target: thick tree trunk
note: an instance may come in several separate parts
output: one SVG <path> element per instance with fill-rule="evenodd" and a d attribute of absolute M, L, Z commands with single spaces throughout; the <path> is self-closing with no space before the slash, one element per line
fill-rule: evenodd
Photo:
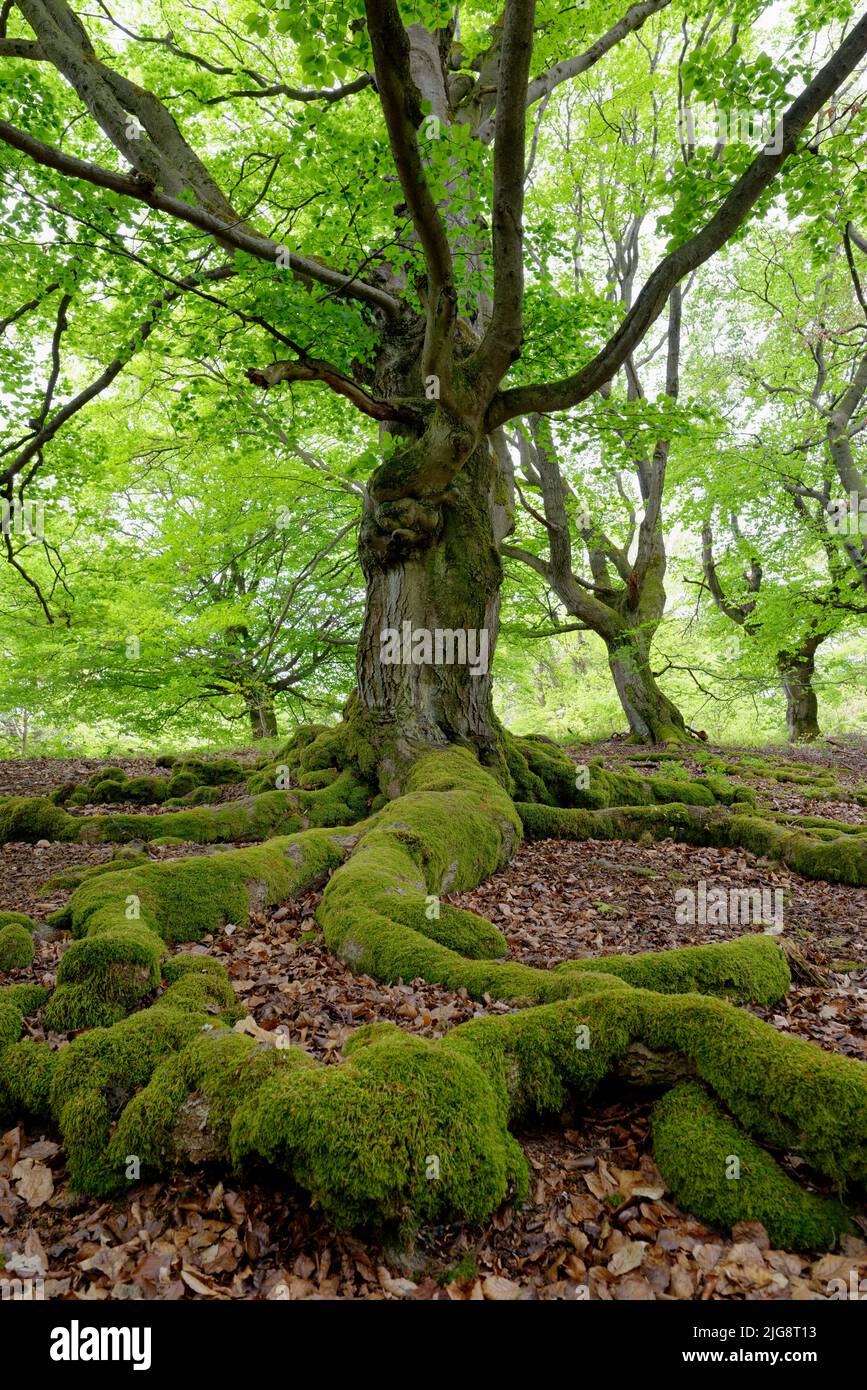
<path fill-rule="evenodd" d="M 638 634 L 625 634 L 607 642 L 609 665 L 620 700 L 628 721 L 631 734 L 642 743 L 686 742 L 688 737 L 683 716 L 674 704 L 659 688 L 651 670 L 648 643 Z"/>
<path fill-rule="evenodd" d="M 252 692 L 245 697 L 245 702 L 250 722 L 251 733 L 254 740 L 276 737 L 278 733 L 277 719 L 272 700 L 269 694 L 265 692 Z"/>
<path fill-rule="evenodd" d="M 505 508 L 495 457 L 487 440 L 477 447 L 439 503 L 405 499 L 379 504 L 368 495 L 361 531 L 360 557 L 367 585 L 365 616 L 357 652 L 358 691 L 362 707 L 411 743 L 442 744 L 457 740 L 471 742 L 483 756 L 492 753 L 499 742 L 499 727 L 493 713 L 491 668 L 498 630 L 501 565 L 495 541 L 498 516 Z"/>
<path fill-rule="evenodd" d="M 814 654 L 819 644 L 818 640 L 811 639 L 797 652 L 784 652 L 779 654 L 777 663 L 786 700 L 786 719 L 789 738 L 794 742 L 812 741 L 820 737 L 821 733 L 818 721 L 818 700 L 811 682 L 815 672 Z"/>

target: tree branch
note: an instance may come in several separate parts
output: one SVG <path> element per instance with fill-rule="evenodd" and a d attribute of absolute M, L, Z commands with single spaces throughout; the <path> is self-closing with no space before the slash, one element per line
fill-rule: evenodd
<path fill-rule="evenodd" d="M 423 120 L 419 93 L 411 72 L 409 38 L 401 20 L 396 0 L 364 0 L 373 54 L 377 85 L 395 166 L 415 230 L 423 249 L 428 276 L 426 337 L 422 365 L 424 374 L 442 374 L 444 352 L 456 316 L 457 302 L 453 279 L 452 257 L 444 225 L 425 177 L 416 133 Z"/>
<path fill-rule="evenodd" d="M 588 70 L 626 36 L 640 28 L 650 16 L 665 8 L 672 0 L 644 0 L 644 3 L 633 4 L 622 18 L 580 55 L 564 60 L 548 69 L 529 83 L 526 94 L 526 105 L 529 106 L 549 95 L 556 87 Z M 495 120 L 490 116 L 478 129 L 477 138 L 487 145 L 495 136 Z"/>
<path fill-rule="evenodd" d="M 489 431 L 519 415 L 568 409 L 598 390 L 626 360 L 664 309 L 672 288 L 684 275 L 702 265 L 729 240 L 745 220 L 793 150 L 808 124 L 867 54 L 867 14 L 853 28 L 832 57 L 790 106 L 782 122 L 782 146 L 774 153 L 766 145 L 739 178 L 714 216 L 699 231 L 661 260 L 617 330 L 597 355 L 578 372 L 561 380 L 516 388 L 500 393 L 488 408 L 486 424 Z"/>
<path fill-rule="evenodd" d="M 246 373 L 247 378 L 255 385 L 267 390 L 282 382 L 304 382 L 317 381 L 328 385 L 330 389 L 344 396 L 363 413 L 379 421 L 393 421 L 402 420 L 408 423 L 418 423 L 418 417 L 412 410 L 369 395 L 358 383 L 342 374 L 338 369 L 322 359 L 306 358 L 294 361 L 286 360 L 278 361 L 264 368 L 249 368 Z"/>
<path fill-rule="evenodd" d="M 274 240 L 244 229 L 238 222 L 228 223 L 201 207 L 192 205 L 163 192 L 135 175 L 120 174 L 93 163 L 62 152 L 0 119 L 0 140 L 24 154 L 35 162 L 70 177 L 80 179 L 120 195 L 132 198 L 189 224 L 215 238 L 259 259 L 274 263 L 280 255 L 289 270 L 301 280 L 311 279 L 328 287 L 336 294 L 362 302 L 380 310 L 391 318 L 400 308 L 398 301 L 381 289 L 289 251 Z"/>
<path fill-rule="evenodd" d="M 283 95 L 300 102 L 311 102 L 321 100 L 330 105 L 373 85 L 373 74 L 365 73 L 352 81 L 333 89 L 302 89 L 292 87 L 284 83 L 276 83 L 252 89 L 232 90 L 204 100 L 202 105 L 209 106 L 235 99 L 246 98 L 258 99 Z"/>
<path fill-rule="evenodd" d="M 519 353 L 522 335 L 523 286 L 523 221 L 527 83 L 533 48 L 535 0 L 506 0 L 502 47 L 498 74 L 493 175 L 492 242 L 494 277 L 494 303 L 483 341 L 473 358 L 482 399 L 487 401 Z"/>

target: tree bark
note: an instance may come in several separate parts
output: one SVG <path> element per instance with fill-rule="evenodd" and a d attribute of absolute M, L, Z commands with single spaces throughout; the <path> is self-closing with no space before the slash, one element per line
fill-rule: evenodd
<path fill-rule="evenodd" d="M 639 634 L 623 634 L 616 639 L 606 641 L 609 665 L 617 692 L 628 721 L 631 734 L 643 743 L 683 742 L 689 740 L 682 714 L 658 686 L 651 669 L 649 647 Z"/>
<path fill-rule="evenodd" d="M 811 682 L 815 672 L 815 653 L 822 638 L 810 638 L 795 652 L 784 651 L 778 655 L 777 663 L 786 700 L 786 719 L 789 738 L 794 742 L 813 741 L 821 736 L 818 718 L 818 700 Z"/>
<path fill-rule="evenodd" d="M 408 742 L 441 745 L 453 741 L 470 741 L 483 755 L 493 753 L 499 741 L 499 726 L 493 712 L 491 668 L 499 623 L 501 565 L 495 540 L 499 514 L 505 509 L 506 492 L 490 442 L 482 440 L 440 501 L 432 502 L 403 498 L 388 502 L 376 501 L 376 476 L 371 481 L 362 522 L 359 551 L 366 582 L 366 609 L 357 654 L 358 691 L 362 707 Z"/>
<path fill-rule="evenodd" d="M 250 692 L 245 697 L 245 703 L 250 722 L 251 733 L 254 740 L 276 737 L 278 733 L 277 719 L 272 699 L 269 692 Z"/>

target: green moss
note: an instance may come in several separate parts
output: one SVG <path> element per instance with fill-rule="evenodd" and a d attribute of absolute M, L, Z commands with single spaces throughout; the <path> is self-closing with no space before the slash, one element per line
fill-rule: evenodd
<path fill-rule="evenodd" d="M 247 781 L 248 791 L 261 792 L 287 785 L 287 779 L 301 788 L 323 790 L 341 780 L 342 774 L 349 774 L 352 781 L 364 789 L 366 801 L 374 794 L 378 760 L 365 735 L 365 713 L 351 700 L 346 709 L 353 716 L 334 726 L 312 725 L 300 727 L 272 761 L 266 761 Z M 364 808 L 360 808 L 355 816 L 364 814 Z"/>
<path fill-rule="evenodd" d="M 120 781 L 125 781 L 127 777 L 126 769 L 116 765 L 108 765 L 104 767 L 96 770 L 87 780 L 89 785 L 94 786 L 105 780 Z"/>
<path fill-rule="evenodd" d="M 167 781 L 163 778 L 143 776 L 129 779 L 125 785 L 126 799 L 146 804 L 161 803 L 167 795 Z"/>
<path fill-rule="evenodd" d="M 291 833 L 303 828 L 349 825 L 368 813 L 369 786 L 348 769 L 328 787 L 310 791 L 273 790 L 215 806 L 191 806 L 183 810 L 167 811 L 157 815 L 123 814 L 93 816 L 73 822 L 76 837 L 88 842 L 123 841 L 135 838 L 150 841 L 167 836 L 199 844 L 262 840 L 274 835 Z"/>
<path fill-rule="evenodd" d="M 146 864 L 150 862 L 147 854 L 127 850 L 108 862 L 91 866 L 82 866 L 67 870 L 63 870 L 51 876 L 44 885 L 45 889 L 64 888 L 75 888 L 87 880 L 107 874 L 126 870 L 137 864 Z M 53 924 L 60 925 L 63 915 L 62 909 L 60 914 L 55 914 L 52 918 Z"/>
<path fill-rule="evenodd" d="M 31 933 L 35 930 L 37 925 L 33 918 L 24 913 L 13 911 L 0 911 L 0 928 L 4 927 L 9 924 L 18 924 L 24 927 Z"/>
<path fill-rule="evenodd" d="M 635 988 L 613 995 L 609 1003 L 627 1021 L 632 1035 L 656 1051 L 674 1051 L 693 1060 L 698 1073 L 747 1132 L 772 1147 L 799 1154 L 842 1190 L 867 1179 L 867 1068 L 862 1062 L 828 1053 L 810 1043 L 783 1035 L 752 1015 L 718 999 L 693 994 L 664 996 Z"/>
<path fill-rule="evenodd" d="M 168 782 L 166 790 L 167 797 L 175 800 L 183 798 L 193 792 L 198 784 L 196 778 L 192 772 L 183 768 L 174 770 Z"/>
<path fill-rule="evenodd" d="M 120 842 L 136 838 L 148 841 L 167 836 L 195 843 L 213 843 L 262 839 L 277 833 L 288 833 L 308 825 L 348 824 L 367 812 L 367 787 L 349 772 L 340 781 L 323 790 L 292 793 L 277 791 L 212 807 L 196 807 L 154 815 L 127 813 L 74 817 L 45 798 L 8 798 L 0 803 L 0 843 L 17 840 L 33 842 L 41 838 L 52 840 L 78 840 L 85 843 Z"/>
<path fill-rule="evenodd" d="M 181 952 L 163 963 L 162 974 L 168 988 L 161 1000 L 169 1002 L 172 1007 L 181 1007 L 187 1011 L 218 1015 L 224 1022 L 233 1023 L 246 1015 L 246 1007 L 238 1003 L 223 965 L 211 956 Z"/>
<path fill-rule="evenodd" d="M 645 806 L 674 802 L 691 805 L 712 806 L 718 803 L 728 805 L 739 799 L 754 805 L 755 797 L 752 791 L 734 787 L 721 776 L 691 778 L 676 761 L 671 762 L 674 775 L 645 778 L 630 770 L 609 772 L 598 758 L 586 766 L 586 787 L 578 776 L 579 766 L 560 748 L 546 740 L 532 737 L 517 738 L 506 735 L 506 749 L 511 793 L 516 802 L 539 803 L 550 806 L 590 809 Z"/>
<path fill-rule="evenodd" d="M 23 1024 L 23 1012 L 12 1000 L 5 996 L 5 990 L 0 996 L 0 1052 L 11 1044 L 16 1042 L 20 1035 Z"/>
<path fill-rule="evenodd" d="M 159 964 L 167 942 L 195 941 L 228 923 L 245 924 L 251 911 L 279 902 L 305 885 L 319 881 L 343 860 L 344 848 L 328 831 L 315 831 L 303 836 L 276 838 L 256 847 L 164 863 L 147 862 L 87 877 L 56 918 L 71 929 L 76 939 L 62 957 L 57 975 L 58 986 L 46 1011 L 47 1026 L 59 1031 L 112 1024 L 129 1012 L 159 982 Z"/>
<path fill-rule="evenodd" d="M 420 933 L 468 959 L 498 959 L 508 954 L 508 943 L 501 933 L 489 922 L 477 914 L 442 903 L 433 897 L 420 899 L 418 894 L 410 893 L 408 899 L 396 895 L 407 890 L 386 888 L 386 894 L 394 894 L 396 898 L 388 905 L 389 916 L 395 921 L 411 927 Z"/>
<path fill-rule="evenodd" d="M 220 802 L 222 798 L 220 788 L 208 786 L 198 786 L 183 796 L 175 796 L 167 800 L 165 804 L 172 807 L 181 806 L 195 806 L 205 804 L 215 804 Z"/>
<path fill-rule="evenodd" d="M 528 1172 L 521 1150 L 507 1130 L 497 1096 L 481 1069 L 469 1058 L 414 1037 L 390 1031 L 354 1051 L 341 1066 L 282 1068 L 243 1101 L 231 1122 L 231 1154 L 237 1163 L 265 1161 L 291 1173 L 337 1226 L 395 1226 L 402 1228 L 454 1219 L 481 1221 L 512 1192 L 526 1193 Z"/>
<path fill-rule="evenodd" d="M 30 965 L 34 957 L 34 946 L 30 931 L 19 923 L 13 921 L 0 929 L 0 972 L 25 968 Z"/>
<path fill-rule="evenodd" d="M 30 1039 L 25 1039 L 0 1051 L 0 1116 L 4 1121 L 14 1121 L 25 1114 L 45 1120 L 51 1119 L 50 1092 L 53 1067 L 58 1053 Z"/>
<path fill-rule="evenodd" d="M 261 796 L 231 802 L 215 807 L 198 807 L 152 815 L 121 814 L 88 818 L 81 839 L 122 841 L 138 838 L 148 841 L 168 835 L 186 841 L 203 844 L 247 840 L 259 840 L 280 832 L 287 833 L 302 827 L 303 819 L 297 801 L 284 792 L 275 791 Z"/>
<path fill-rule="evenodd" d="M 700 1213 L 701 1218 L 727 1231 L 739 1221 L 759 1221 L 766 1229 L 773 1247 L 786 1250 L 827 1249 L 842 1232 L 853 1229 L 839 1203 L 805 1191 L 756 1143 L 729 1118 L 700 1085 L 688 1084 L 671 1089 L 653 1110 L 654 1157 L 675 1198 L 684 1208 Z"/>
<path fill-rule="evenodd" d="M 418 977 L 531 1007 L 475 1019 L 433 1043 L 384 1024 L 362 1029 L 346 1044 L 344 1061 L 323 1067 L 298 1049 L 278 1049 L 225 1029 L 239 1013 L 223 972 L 200 954 L 172 957 L 163 967 L 167 987 L 150 1008 L 106 1029 L 96 1027 L 53 1056 L 48 1105 L 60 1123 L 76 1185 L 102 1196 L 123 1187 L 126 1157 L 133 1153 L 155 1169 L 216 1159 L 247 1167 L 265 1163 L 291 1174 L 339 1225 L 376 1224 L 407 1230 L 422 1222 L 486 1218 L 506 1196 L 526 1190 L 526 1166 L 508 1126 L 537 1115 L 555 1115 L 627 1064 L 637 1044 L 642 1056 L 675 1053 L 714 1092 L 752 1139 L 797 1153 L 842 1190 L 867 1178 L 867 1068 L 785 1036 L 716 995 L 770 1003 L 790 982 L 785 957 L 771 937 L 749 935 L 722 945 L 568 963 L 541 971 L 500 959 L 506 944 L 490 923 L 441 901 L 446 893 L 472 888 L 508 861 L 521 837 L 521 822 L 501 780 L 506 766 L 485 770 L 468 750 L 452 747 L 400 765 L 404 792 L 369 815 L 372 749 L 366 717 L 356 709 L 344 726 L 298 732 L 282 756 L 300 788 L 274 791 L 214 810 L 187 810 L 205 835 L 263 817 L 294 815 L 302 825 L 363 819 L 351 831 L 310 829 L 251 848 L 174 863 L 133 865 L 87 878 L 74 893 L 66 915 L 77 939 L 62 961 L 58 987 L 46 1011 L 71 1016 L 63 991 L 83 990 L 78 1016 L 92 1022 L 91 1008 L 116 1001 L 101 981 L 102 971 L 118 970 L 126 1008 L 135 989 L 156 988 L 165 941 L 191 940 L 286 896 L 302 884 L 327 880 L 318 913 L 327 943 L 348 962 L 383 979 Z M 591 768 L 589 798 L 638 798 L 630 804 L 560 808 L 550 802 L 576 793 L 572 761 L 541 740 L 505 741 L 511 785 L 526 790 L 520 816 L 530 832 L 603 838 L 675 837 L 696 844 L 737 844 L 758 825 L 772 850 L 795 854 L 804 840 L 819 857 L 844 840 L 857 851 L 862 838 L 825 825 L 789 825 L 762 818 L 705 762 L 709 777 L 645 777 Z M 19 1043 L 0 1053 L 0 1100 L 46 1093 L 30 1053 Z M 164 830 L 174 817 L 100 817 L 90 833 Z M 133 988 L 123 972 L 132 963 L 149 967 Z M 145 958 L 128 961 L 118 949 L 137 940 Z M 126 922 L 130 900 L 139 916 Z"/>
<path fill-rule="evenodd" d="M 305 789 L 317 789 L 332 785 L 339 775 L 338 768 L 327 768 L 318 770 L 299 773 L 299 786 Z"/>
<path fill-rule="evenodd" d="M 122 1018 L 148 993 L 157 987 L 160 977 L 159 964 L 165 948 L 162 938 L 142 924 L 131 922 L 95 931 L 85 939 L 74 942 L 62 956 L 57 973 L 57 986 L 45 1010 L 45 1023 L 48 1028 L 62 1032 L 83 1028 L 106 1027 Z"/>
<path fill-rule="evenodd" d="M 867 840 L 842 829 L 831 837 L 803 828 L 792 829 L 763 818 L 750 809 L 735 803 L 728 811 L 678 803 L 597 810 L 579 810 L 519 802 L 517 808 L 528 839 L 624 839 L 631 840 L 673 838 L 690 844 L 745 848 L 758 855 L 775 859 L 808 878 L 861 886 L 867 885 Z"/>
<path fill-rule="evenodd" d="M 37 1013 L 43 1006 L 50 994 L 50 990 L 46 987 L 30 983 L 18 983 L 7 987 L 0 991 L 0 996 L 9 1000 L 19 1008 L 25 1017 Z"/>
<path fill-rule="evenodd" d="M 510 794 L 517 800 L 538 801 L 553 805 L 574 805 L 577 769 L 571 758 L 561 749 L 547 741 L 532 737 L 518 737 L 506 734 L 506 756 L 510 782 Z"/>
<path fill-rule="evenodd" d="M 188 1101 L 193 1130 L 203 1134 L 200 1148 L 197 1136 L 193 1140 L 193 1151 L 197 1158 L 229 1158 L 231 1121 L 241 1102 L 277 1071 L 313 1063 L 297 1049 L 283 1050 L 257 1045 L 251 1037 L 237 1033 L 213 1030 L 199 1034 L 184 1049 L 159 1065 L 147 1087 L 126 1107 L 109 1150 L 109 1162 L 120 1162 L 125 1152 L 135 1152 L 150 1170 L 163 1171 L 190 1157 L 190 1135 L 187 1127 L 185 1147 L 181 1140 Z"/>
<path fill-rule="evenodd" d="M 122 780 L 105 778 L 96 783 L 92 788 L 89 797 L 90 802 L 97 804 L 107 803 L 106 804 L 123 802 L 133 798 L 128 796 L 129 783 Z"/>
<path fill-rule="evenodd" d="M 77 839 L 79 823 L 46 797 L 12 797 L 0 800 L 0 843 L 22 841 L 32 843 L 44 838 L 53 842 Z"/>
<path fill-rule="evenodd" d="M 223 969 L 214 961 L 207 968 L 180 962 L 174 966 L 175 979 L 151 1008 L 128 1017 L 109 1028 L 93 1028 L 56 1054 L 51 1076 L 50 1109 L 57 1119 L 67 1150 L 71 1180 L 75 1189 L 104 1197 L 124 1188 L 127 1153 L 141 1157 L 136 1149 L 128 1149 L 115 1163 L 108 1148 L 113 1123 L 138 1089 L 149 1081 L 160 1061 L 192 1040 L 205 1029 L 220 1028 L 238 1012 Z"/>
<path fill-rule="evenodd" d="M 180 771 L 191 772 L 196 778 L 198 785 L 214 787 L 239 783 L 245 780 L 248 772 L 244 765 L 232 759 L 223 757 L 209 760 L 185 760 L 175 766 L 175 773 Z"/>
<path fill-rule="evenodd" d="M 634 1043 L 687 1058 L 747 1128 L 773 1144 L 785 1143 L 842 1184 L 862 1181 L 867 1163 L 867 1082 L 864 1067 L 784 1036 L 727 1003 L 694 994 L 668 996 L 633 987 L 614 975 L 587 971 L 571 981 L 577 997 L 516 1013 L 479 1018 L 457 1028 L 435 1044 L 381 1023 L 360 1028 L 346 1044 L 344 1063 L 325 1067 L 299 1052 L 257 1047 L 250 1039 L 202 1036 L 154 1073 L 151 1083 L 125 1111 L 113 1146 L 115 1153 L 148 1151 L 155 1168 L 197 1155 L 196 1126 L 205 1125 L 216 1157 L 230 1156 L 237 1164 L 266 1163 L 291 1174 L 338 1225 L 410 1226 L 449 1219 L 482 1220 L 513 1190 L 521 1193 L 527 1175 L 507 1127 L 533 1116 L 557 1114 L 575 1095 L 588 1099 Z"/>
<path fill-rule="evenodd" d="M 791 977 L 786 957 L 772 938 L 762 934 L 742 937 L 732 942 L 674 949 L 669 951 L 568 961 L 555 968 L 559 972 L 604 972 L 618 977 L 635 986 L 666 994 L 696 991 L 705 994 L 717 994 L 744 1002 L 771 1004 L 781 999 L 790 987 Z"/>

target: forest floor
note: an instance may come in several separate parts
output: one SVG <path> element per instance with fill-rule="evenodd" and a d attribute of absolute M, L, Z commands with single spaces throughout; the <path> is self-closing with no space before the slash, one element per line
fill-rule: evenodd
<path fill-rule="evenodd" d="M 422 1230 L 411 1254 L 334 1231 L 291 1184 L 231 1180 L 204 1169 L 156 1184 L 137 1184 L 125 1199 L 104 1204 L 70 1192 L 62 1147 L 50 1136 L 18 1126 L 0 1136 L 0 1261 L 6 1272 L 44 1278 L 46 1297 L 66 1299 L 578 1299 L 670 1299 L 811 1299 L 827 1297 L 828 1280 L 867 1274 L 867 1240 L 847 1235 L 838 1254 L 799 1254 L 771 1249 L 762 1226 L 746 1222 L 726 1239 L 671 1202 L 649 1151 L 649 1099 L 601 1091 L 593 1105 L 555 1126 L 518 1134 L 535 1178 L 529 1201 L 518 1211 L 506 1205 L 482 1228 L 454 1226 Z M 696 849 L 666 841 L 650 844 L 547 841 L 523 846 L 507 868 L 476 890 L 450 899 L 493 920 L 508 939 L 511 959 L 546 968 L 566 958 L 643 951 L 725 940 L 765 925 L 677 925 L 674 893 L 683 886 L 780 889 L 784 904 L 782 940 L 797 951 L 795 983 L 779 1007 L 752 1009 L 777 1029 L 867 1062 L 867 890 L 812 882 L 739 850 Z M 309 892 L 238 927 L 228 926 L 194 947 L 218 956 L 259 1029 L 285 1036 L 326 1062 L 339 1061 L 346 1037 L 362 1023 L 384 1019 L 432 1039 L 471 1017 L 512 1008 L 416 980 L 388 986 L 350 972 L 328 953 L 314 917 L 319 895 Z M 747 776 L 768 807 L 858 822 L 866 815 L 853 790 L 867 781 L 867 745 L 854 742 L 809 750 L 769 749 L 773 762 L 804 761 L 837 774 L 833 794 L 817 802 L 807 786 Z M 26 911 L 40 923 L 67 900 L 68 892 L 42 886 L 58 869 L 108 860 L 116 847 L 51 844 L 0 847 L 0 909 Z M 87 777 L 99 760 L 28 759 L 0 762 L 0 795 L 32 794 Z M 51 985 L 68 937 L 45 927 L 32 966 L 6 978 Z M 600 756 L 610 768 L 638 765 L 629 744 L 614 741 L 573 749 L 576 762 Z M 215 852 L 212 846 L 148 847 L 154 859 Z M 159 772 L 148 759 L 112 759 L 133 775 Z M 67 1036 L 49 1035 L 51 1046 L 65 1046 Z M 724 749 L 727 759 L 757 750 Z M 29 1036 L 46 1037 L 31 1021 Z M 867 1211 L 858 1221 L 867 1236 Z"/>

